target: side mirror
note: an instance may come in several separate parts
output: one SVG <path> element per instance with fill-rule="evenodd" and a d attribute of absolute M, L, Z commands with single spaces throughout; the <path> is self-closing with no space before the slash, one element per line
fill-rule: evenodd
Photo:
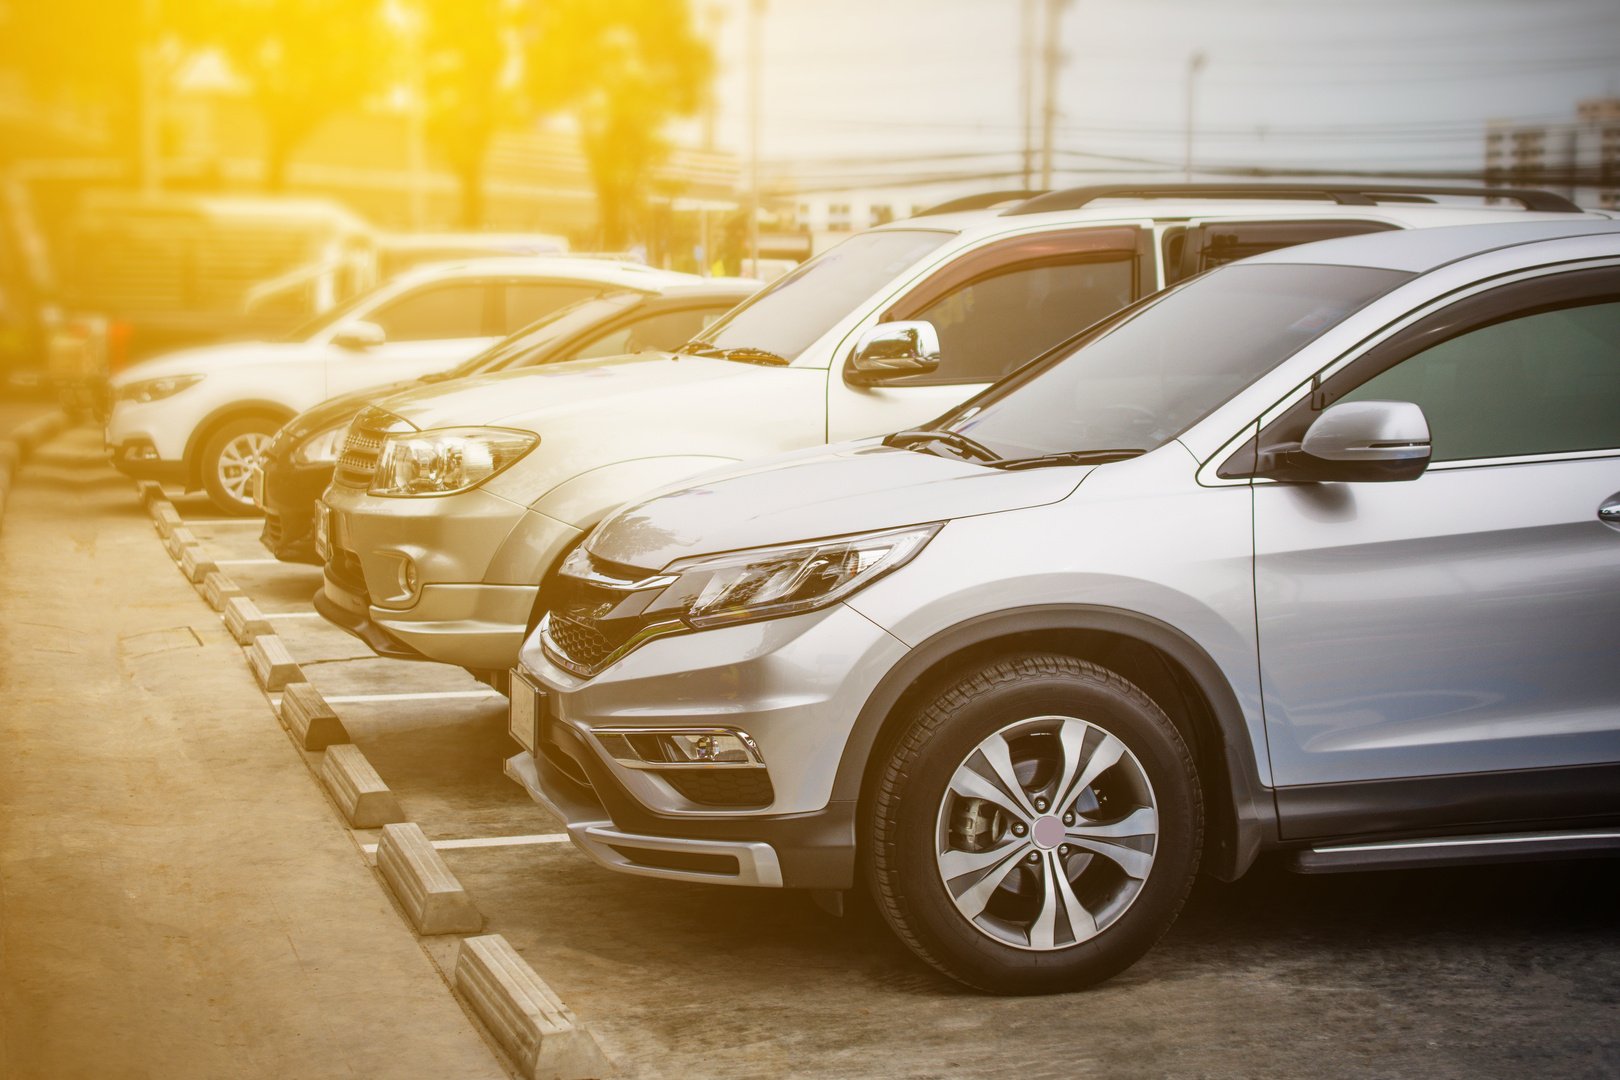
<path fill-rule="evenodd" d="M 880 323 L 863 332 L 858 339 L 845 370 L 845 381 L 855 385 L 877 385 L 896 377 L 929 373 L 937 370 L 941 357 L 938 333 L 930 322 L 919 320 Z"/>
<path fill-rule="evenodd" d="M 356 321 L 347 323 L 335 330 L 331 339 L 332 343 L 338 347 L 354 351 L 364 351 L 384 344 L 387 340 L 385 331 L 375 323 L 364 321 Z"/>
<path fill-rule="evenodd" d="M 1425 471 L 1432 453 L 1430 428 L 1420 407 L 1410 402 L 1358 401 L 1338 403 L 1324 410 L 1308 428 L 1299 444 L 1264 451 L 1259 475 L 1278 480 L 1308 482 L 1386 482 L 1414 480 Z"/>

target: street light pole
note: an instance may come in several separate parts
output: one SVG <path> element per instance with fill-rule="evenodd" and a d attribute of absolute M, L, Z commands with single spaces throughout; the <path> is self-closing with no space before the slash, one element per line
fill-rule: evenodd
<path fill-rule="evenodd" d="M 1191 183 L 1193 176 L 1193 165 L 1195 90 L 1196 77 L 1205 65 L 1207 57 L 1201 49 L 1189 55 L 1187 62 L 1186 85 L 1185 120 L 1184 174 L 1186 182 Z"/>
<path fill-rule="evenodd" d="M 1048 190 L 1052 187 L 1054 126 L 1057 109 L 1057 88 L 1063 60 L 1060 24 L 1062 9 L 1068 0 L 1046 0 L 1044 35 L 1044 82 L 1043 93 L 1041 189 Z"/>
<path fill-rule="evenodd" d="M 762 25 L 767 0 L 752 0 L 749 9 L 748 58 L 749 142 L 748 248 L 752 273 L 758 275 L 759 255 L 760 172 L 760 146 L 762 43 Z"/>
<path fill-rule="evenodd" d="M 1022 187 L 1027 190 L 1032 186 L 1034 153 L 1034 138 L 1036 38 L 1036 0 L 1022 0 L 1021 10 L 1020 71 L 1020 100 L 1023 142 L 1022 149 Z"/>

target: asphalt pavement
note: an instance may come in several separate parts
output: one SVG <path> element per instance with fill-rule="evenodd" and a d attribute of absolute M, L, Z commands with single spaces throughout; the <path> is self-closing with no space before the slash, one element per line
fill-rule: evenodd
<path fill-rule="evenodd" d="M 254 601 L 359 748 L 479 907 L 486 933 L 500 933 L 588 1028 L 621 1075 L 643 1077 L 1457 1077 L 1596 1077 L 1620 1075 L 1620 862 L 1573 862 L 1299 878 L 1269 860 L 1236 885 L 1202 882 L 1168 937 L 1138 965 L 1095 991 L 1036 999 L 988 998 L 949 983 L 912 959 L 868 908 L 831 919 L 800 894 L 646 880 L 607 873 L 565 842 L 560 826 L 500 773 L 509 753 L 504 700 L 453 667 L 381 659 L 310 612 L 319 570 L 274 562 L 257 543 L 257 522 L 221 519 L 200 498 L 172 495 L 200 544 Z M 97 462 L 84 431 L 44 449 L 20 480 L 0 543 L 0 683 L 5 693 L 0 781 L 5 1076 L 501 1075 L 452 981 L 457 936 L 416 937 L 371 869 L 379 831 L 347 828 L 317 782 L 322 754 L 294 746 L 212 611 L 176 571 L 128 485 Z"/>

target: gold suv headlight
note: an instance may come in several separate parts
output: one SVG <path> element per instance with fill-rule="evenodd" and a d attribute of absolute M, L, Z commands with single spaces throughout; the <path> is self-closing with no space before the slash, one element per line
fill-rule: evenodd
<path fill-rule="evenodd" d="M 370 487 L 370 494 L 399 497 L 448 495 L 474 487 L 510 466 L 538 445 L 541 438 L 532 432 L 499 428 L 452 428 L 389 435 L 384 442 Z"/>

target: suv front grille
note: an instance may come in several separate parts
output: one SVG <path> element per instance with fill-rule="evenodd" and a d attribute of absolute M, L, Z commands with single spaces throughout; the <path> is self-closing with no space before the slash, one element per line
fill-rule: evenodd
<path fill-rule="evenodd" d="M 363 491 L 369 488 L 377 468 L 381 450 L 387 435 L 393 432 L 408 429 L 406 423 L 393 415 L 374 406 L 370 406 L 360 412 L 351 424 L 336 464 L 333 481 L 338 486 Z"/>
<path fill-rule="evenodd" d="M 648 610 L 663 592 L 669 578 L 592 560 L 592 576 L 559 575 L 548 584 L 549 610 L 543 622 L 542 644 L 555 661 L 576 674 L 593 675 L 647 638 L 686 628 L 669 610 Z"/>
<path fill-rule="evenodd" d="M 565 656 L 573 666 L 587 670 L 594 670 L 608 658 L 624 641 L 611 639 L 594 625 L 565 616 L 553 613 L 548 625 L 548 635 L 554 648 Z M 625 634 L 622 639 L 627 640 L 629 635 Z"/>

